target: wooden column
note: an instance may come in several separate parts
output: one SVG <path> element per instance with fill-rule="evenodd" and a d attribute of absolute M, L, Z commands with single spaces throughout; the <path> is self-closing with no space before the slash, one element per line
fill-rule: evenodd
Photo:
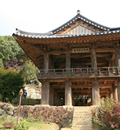
<path fill-rule="evenodd" d="M 72 106 L 72 94 L 71 90 L 72 92 L 71 85 L 71 80 L 70 82 L 69 80 L 65 82 L 65 105 L 68 106 Z"/>
<path fill-rule="evenodd" d="M 65 81 L 65 105 L 70 106 L 72 106 L 72 93 L 71 82 L 72 81 L 69 80 Z M 68 45 L 66 52 L 66 71 L 69 72 L 70 71 L 69 68 L 71 67 L 70 56 L 70 49 Z M 68 70 L 67 71 L 67 69 L 68 69 Z"/>
<path fill-rule="evenodd" d="M 118 104 L 118 90 L 116 85 L 115 88 L 115 100 Z"/>
<path fill-rule="evenodd" d="M 49 82 L 50 81 L 46 80 L 44 82 L 43 80 L 42 87 L 42 95 L 41 104 L 44 105 L 49 105 Z M 47 73 L 48 72 L 49 62 L 49 56 L 47 52 L 45 52 L 44 55 L 44 60 L 43 64 L 44 72 Z"/>
<path fill-rule="evenodd" d="M 112 98 L 113 98 L 113 92 L 112 88 L 109 92 L 109 97 Z"/>
<path fill-rule="evenodd" d="M 44 59 L 43 64 L 44 72 L 47 73 L 49 68 L 49 55 L 46 51 L 44 54 Z"/>
<path fill-rule="evenodd" d="M 116 102 L 118 102 L 118 90 L 117 86 L 113 85 L 113 97 Z"/>
<path fill-rule="evenodd" d="M 41 104 L 44 105 L 49 105 L 49 82 L 50 81 L 46 80 L 42 82 L 42 93 Z"/>
<path fill-rule="evenodd" d="M 120 78 L 119 77 L 117 81 L 117 85 L 118 97 L 118 101 L 120 104 Z"/>
<path fill-rule="evenodd" d="M 96 72 L 97 72 L 97 63 L 96 52 L 94 47 L 92 47 L 91 50 L 91 66 L 93 71 Z"/>
<path fill-rule="evenodd" d="M 98 81 L 97 80 L 93 80 L 92 83 L 92 104 L 95 105 L 99 105 L 100 103 L 100 95 Z"/>

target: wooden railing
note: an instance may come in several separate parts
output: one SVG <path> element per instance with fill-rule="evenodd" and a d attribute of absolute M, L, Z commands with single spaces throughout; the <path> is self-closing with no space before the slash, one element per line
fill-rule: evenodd
<path fill-rule="evenodd" d="M 46 74 L 45 71 L 46 70 L 42 69 L 41 69 L 39 74 L 37 71 L 37 75 L 38 79 L 51 79 L 66 78 L 78 78 L 82 77 L 80 78 L 87 77 L 85 78 L 90 77 L 119 77 L 120 75 L 120 68 L 118 67 L 98 67 L 96 71 L 94 69 L 90 68 L 73 68 L 65 69 L 67 68 L 63 69 L 48 69 L 48 71 Z"/>

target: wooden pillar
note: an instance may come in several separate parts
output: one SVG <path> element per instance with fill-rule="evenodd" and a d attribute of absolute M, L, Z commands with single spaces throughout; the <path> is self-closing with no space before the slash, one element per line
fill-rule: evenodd
<path fill-rule="evenodd" d="M 117 85 L 118 97 L 118 101 L 120 104 L 120 78 L 119 77 L 117 81 Z"/>
<path fill-rule="evenodd" d="M 50 81 L 46 80 L 44 82 L 43 80 L 42 87 L 42 95 L 41 104 L 44 105 L 49 105 L 49 82 Z M 47 73 L 48 72 L 49 62 L 49 56 L 47 52 L 45 52 L 44 55 L 44 60 L 43 64 L 44 72 Z"/>
<path fill-rule="evenodd" d="M 92 104 L 95 105 L 99 105 L 100 103 L 100 95 L 98 81 L 97 80 L 93 80 L 92 83 Z"/>
<path fill-rule="evenodd" d="M 46 80 L 42 82 L 42 93 L 41 104 L 44 105 L 49 105 L 49 82 L 50 81 Z"/>
<path fill-rule="evenodd" d="M 113 98 L 113 92 L 112 88 L 109 92 L 109 97 L 112 98 Z"/>
<path fill-rule="evenodd" d="M 65 81 L 65 105 L 68 106 L 72 106 L 72 95 L 71 82 L 72 81 L 69 80 Z M 68 46 L 66 51 L 66 71 L 68 72 L 71 70 L 67 70 L 68 69 L 71 67 L 70 58 L 70 49 Z"/>
<path fill-rule="evenodd" d="M 44 72 L 47 73 L 49 68 L 49 55 L 46 51 L 44 54 L 44 59 L 43 64 Z"/>
<path fill-rule="evenodd" d="M 118 90 L 116 85 L 115 88 L 115 100 L 118 104 Z"/>
<path fill-rule="evenodd" d="M 72 92 L 71 85 L 71 80 L 70 82 L 69 80 L 65 82 L 65 105 L 68 106 L 72 106 L 72 94 L 71 90 Z"/>
<path fill-rule="evenodd" d="M 118 87 L 114 85 L 113 86 L 113 96 L 114 100 L 118 103 Z"/>
<path fill-rule="evenodd" d="M 97 63 L 96 52 L 94 47 L 92 47 L 91 50 L 91 65 L 93 72 L 97 72 Z"/>

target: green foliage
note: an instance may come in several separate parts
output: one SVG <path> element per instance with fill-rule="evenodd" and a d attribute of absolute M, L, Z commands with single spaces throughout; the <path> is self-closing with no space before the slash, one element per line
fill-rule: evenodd
<path fill-rule="evenodd" d="M 29 129 L 28 124 L 26 121 L 22 121 L 22 123 L 21 121 L 19 125 L 15 125 L 14 128 L 14 130 L 28 130 Z"/>
<path fill-rule="evenodd" d="M 111 130 L 113 130 L 117 128 L 120 128 L 120 104 L 118 104 L 111 98 L 112 99 L 106 98 L 104 99 L 102 99 L 101 102 L 101 106 L 99 110 L 100 111 L 100 115 L 98 116 L 99 118 L 100 123 L 102 127 L 102 129 Z"/>
<path fill-rule="evenodd" d="M 4 101 L 6 101 L 7 98 L 9 102 L 10 100 L 10 102 L 14 99 L 19 95 L 19 90 L 22 89 L 23 89 L 24 80 L 23 76 L 23 72 L 22 70 L 20 71 L 14 71 L 2 69 L 0 69 L 0 93 L 2 96 Z"/>
<path fill-rule="evenodd" d="M 14 39 L 12 36 L 7 36 L 3 37 L 0 37 L 0 59 L 1 57 L 4 62 L 10 60 L 12 58 L 14 58 L 21 54 L 23 51 L 21 47 L 19 45 Z"/>
<path fill-rule="evenodd" d="M 29 113 L 27 119 L 28 122 L 38 122 L 43 123 L 43 117 L 41 116 L 33 116 L 32 113 Z"/>
<path fill-rule="evenodd" d="M 37 71 L 38 69 L 33 63 L 29 61 L 29 62 L 25 64 L 23 68 L 24 72 L 25 82 L 28 83 L 31 81 L 29 80 L 37 79 L 36 73 L 36 69 Z"/>
<path fill-rule="evenodd" d="M 105 111 L 112 112 L 114 107 L 115 102 L 113 98 L 109 98 L 107 97 L 104 99 L 105 98 L 101 99 L 101 105 L 100 109 Z"/>
<path fill-rule="evenodd" d="M 0 68 L 4 68 L 3 61 L 1 57 L 0 60 Z"/>

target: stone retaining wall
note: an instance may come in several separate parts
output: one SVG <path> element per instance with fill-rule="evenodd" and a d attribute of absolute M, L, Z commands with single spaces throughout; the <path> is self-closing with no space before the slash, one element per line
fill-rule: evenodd
<path fill-rule="evenodd" d="M 32 121 L 32 120 L 36 121 L 34 120 L 40 120 L 38 119 L 43 118 L 44 122 L 49 123 L 55 123 L 59 125 L 59 127 L 63 127 L 72 125 L 73 115 L 74 110 L 73 110 L 74 108 L 73 107 L 69 107 L 59 106 L 58 107 L 54 106 L 43 106 L 39 105 L 31 106 L 27 106 L 23 105 L 25 106 L 21 106 L 21 117 L 25 119 L 28 119 Z M 19 107 L 14 107 L 10 104 L 6 103 L 0 103 L 0 117 L 5 114 L 9 115 L 9 117 L 11 116 L 13 118 L 17 118 L 18 108 Z"/>

